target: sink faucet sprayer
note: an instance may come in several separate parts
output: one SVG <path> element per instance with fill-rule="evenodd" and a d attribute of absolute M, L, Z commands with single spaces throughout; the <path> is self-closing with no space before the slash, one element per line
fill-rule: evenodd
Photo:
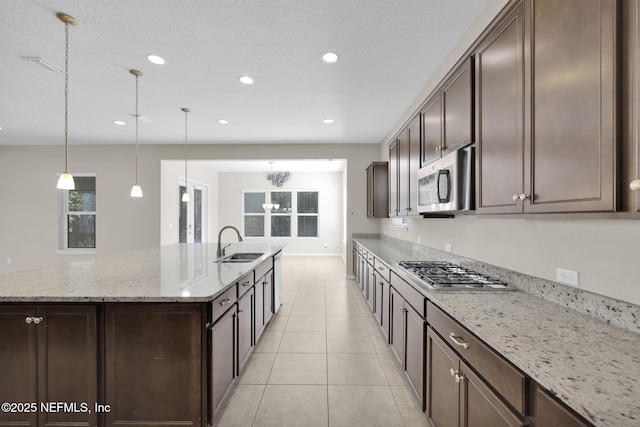
<path fill-rule="evenodd" d="M 219 232 L 218 236 L 217 249 L 217 257 L 219 258 L 223 256 L 224 256 L 224 251 L 228 245 L 223 248 L 221 246 L 221 236 L 223 231 L 228 228 L 233 229 L 237 233 L 238 241 L 241 242 L 243 241 L 242 237 L 239 231 L 236 227 L 228 225 L 229 226 L 224 226 Z"/>

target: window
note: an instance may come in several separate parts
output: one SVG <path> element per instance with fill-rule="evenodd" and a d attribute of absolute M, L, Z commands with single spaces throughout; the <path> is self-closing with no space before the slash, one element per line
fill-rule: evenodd
<path fill-rule="evenodd" d="M 289 191 L 272 191 L 270 194 L 270 202 L 273 206 L 270 211 L 271 227 L 271 237 L 291 237 L 291 233 L 292 193 Z"/>
<path fill-rule="evenodd" d="M 244 216 L 244 236 L 249 237 L 265 237 L 265 210 L 263 206 L 265 203 L 265 192 L 244 192 L 244 206 L 243 210 Z"/>
<path fill-rule="evenodd" d="M 318 237 L 318 192 L 314 191 L 301 191 L 297 193 L 297 237 Z"/>
<path fill-rule="evenodd" d="M 318 191 L 297 191 L 299 192 L 274 190 L 269 192 L 261 191 L 243 191 L 243 210 L 244 236 L 249 237 L 318 237 Z"/>
<path fill-rule="evenodd" d="M 95 175 L 74 175 L 75 190 L 59 190 L 59 250 L 64 252 L 83 253 L 95 253 L 96 243 L 96 180 Z"/>

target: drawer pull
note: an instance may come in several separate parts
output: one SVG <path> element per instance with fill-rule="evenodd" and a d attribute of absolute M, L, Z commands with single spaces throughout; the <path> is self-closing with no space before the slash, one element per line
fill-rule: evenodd
<path fill-rule="evenodd" d="M 229 297 L 225 299 L 218 304 L 221 306 L 223 306 L 230 303 L 231 299 L 231 297 L 230 299 Z"/>
<path fill-rule="evenodd" d="M 245 287 L 251 284 L 251 281 L 247 281 L 243 283 L 242 282 L 242 286 L 246 286 Z"/>
<path fill-rule="evenodd" d="M 456 345 L 461 346 L 466 349 L 470 348 L 469 347 L 469 344 L 463 341 L 459 341 L 458 339 L 462 338 L 457 336 L 456 336 L 454 332 L 451 332 L 449 337 Z"/>
<path fill-rule="evenodd" d="M 386 269 L 384 267 L 380 266 L 378 268 L 379 271 L 383 271 Z"/>

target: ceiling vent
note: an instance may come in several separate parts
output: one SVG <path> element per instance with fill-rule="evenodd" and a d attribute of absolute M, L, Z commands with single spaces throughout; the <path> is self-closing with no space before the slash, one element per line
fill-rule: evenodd
<path fill-rule="evenodd" d="M 53 64 L 40 57 L 23 57 L 24 60 L 50 73 L 54 72 L 61 73 L 64 71 Z"/>

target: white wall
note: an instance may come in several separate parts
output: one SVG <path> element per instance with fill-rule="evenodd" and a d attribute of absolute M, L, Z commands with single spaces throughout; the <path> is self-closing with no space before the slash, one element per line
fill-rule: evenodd
<path fill-rule="evenodd" d="M 97 254 L 111 254 L 161 245 L 161 231 L 169 222 L 161 224 L 161 160 L 183 160 L 184 147 L 180 145 L 140 145 L 139 181 L 144 193 L 143 199 L 132 199 L 129 194 L 134 178 L 135 147 L 118 145 L 80 146 L 71 144 L 69 154 L 70 172 L 94 172 L 97 176 Z M 58 202 L 55 177 L 64 164 L 63 146 L 0 146 L 0 273 L 36 267 L 85 258 L 86 256 L 56 254 L 57 241 Z M 379 231 L 379 221 L 366 219 L 366 180 L 365 169 L 370 162 L 378 160 L 380 148 L 378 143 L 373 144 L 231 144 L 197 145 L 189 146 L 189 159 L 228 159 L 232 160 L 253 159 L 319 159 L 338 158 L 347 160 L 346 235 L 354 233 L 374 233 Z M 347 246 L 347 263 L 351 262 L 350 237 Z M 211 227 L 217 233 L 218 223 Z M 7 258 L 11 258 L 11 264 L 6 263 Z"/>
<path fill-rule="evenodd" d="M 266 178 L 267 173 L 261 172 L 250 172 L 236 173 L 222 172 L 218 175 L 220 180 L 219 207 L 218 211 L 221 225 L 233 225 L 242 231 L 242 204 L 243 190 L 288 190 L 297 191 L 304 190 L 319 191 L 318 238 L 270 238 L 269 241 L 275 243 L 283 243 L 287 245 L 284 252 L 288 254 L 309 254 L 342 255 L 343 218 L 342 187 L 342 172 L 291 172 L 291 177 L 283 186 L 277 187 L 271 184 Z M 236 241 L 233 232 L 223 236 L 224 241 Z M 255 238 L 247 237 L 245 241 L 264 241 L 266 238 Z"/>

